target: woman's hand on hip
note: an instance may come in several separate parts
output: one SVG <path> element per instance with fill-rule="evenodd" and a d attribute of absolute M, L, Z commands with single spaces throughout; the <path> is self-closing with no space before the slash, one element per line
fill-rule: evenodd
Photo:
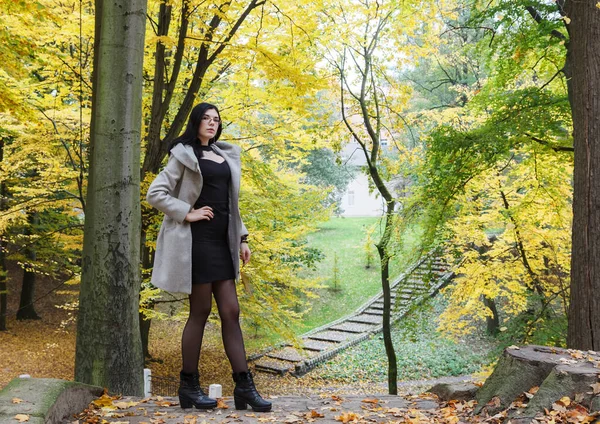
<path fill-rule="evenodd" d="M 208 220 L 213 219 L 214 215 L 211 207 L 207 206 L 204 206 L 198 209 L 192 209 L 186 216 L 185 220 L 189 222 L 194 222 L 202 220 Z"/>
<path fill-rule="evenodd" d="M 248 263 L 250 259 L 251 255 L 251 252 L 249 248 L 247 243 L 243 242 L 245 243 L 241 243 L 240 248 L 240 259 L 242 260 L 244 265 Z"/>

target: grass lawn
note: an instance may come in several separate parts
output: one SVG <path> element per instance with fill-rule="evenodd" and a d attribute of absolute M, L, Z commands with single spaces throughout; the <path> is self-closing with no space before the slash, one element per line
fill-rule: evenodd
<path fill-rule="evenodd" d="M 399 381 L 428 379 L 449 376 L 458 376 L 477 372 L 494 360 L 499 353 L 498 342 L 482 333 L 457 340 L 449 340 L 437 331 L 437 318 L 446 307 L 446 300 L 440 295 L 429 300 L 392 327 L 392 337 L 396 352 Z M 381 333 L 372 338 L 342 353 L 311 372 L 321 378 L 350 383 L 360 381 L 382 382 L 387 381 L 387 358 Z"/>
<path fill-rule="evenodd" d="M 309 246 L 320 249 L 325 258 L 318 263 L 315 270 L 306 271 L 309 275 L 323 278 L 322 283 L 323 287 L 318 293 L 320 297 L 311 301 L 311 310 L 306 316 L 297 332 L 301 333 L 347 315 L 381 290 L 379 259 L 374 243 L 379 240 L 380 228 L 384 225 L 380 218 L 368 217 L 358 218 L 333 218 L 320 226 L 318 231 L 310 235 L 308 239 Z M 390 275 L 392 280 L 410 264 L 402 262 L 403 256 L 401 253 L 391 261 Z M 371 246 L 372 260 L 370 268 L 365 267 L 367 263 L 366 254 L 367 229 L 374 226 L 377 230 L 373 233 Z"/>

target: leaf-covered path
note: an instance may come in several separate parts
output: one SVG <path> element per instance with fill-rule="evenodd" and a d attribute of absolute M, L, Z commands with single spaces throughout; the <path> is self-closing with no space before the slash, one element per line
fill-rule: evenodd
<path fill-rule="evenodd" d="M 105 395 L 93 403 L 91 408 L 78 416 L 79 422 L 115 422 L 135 424 L 149 423 L 158 424 L 169 424 L 182 423 L 186 424 L 215 423 L 253 423 L 268 422 L 291 423 L 356 423 L 391 422 L 413 423 L 460 422 L 456 414 L 470 411 L 469 405 L 455 402 L 442 404 L 433 396 L 426 395 L 405 397 L 388 395 L 380 395 L 376 397 L 369 397 L 353 395 L 343 396 L 334 395 L 308 396 L 285 396 L 272 398 L 273 411 L 269 413 L 255 413 L 251 410 L 241 411 L 234 410 L 232 398 L 225 398 L 219 402 L 219 407 L 214 410 L 202 411 L 193 409 L 185 410 L 181 409 L 176 398 L 154 397 L 146 399 L 134 398 L 115 398 Z M 456 418 L 447 421 L 451 416 Z"/>

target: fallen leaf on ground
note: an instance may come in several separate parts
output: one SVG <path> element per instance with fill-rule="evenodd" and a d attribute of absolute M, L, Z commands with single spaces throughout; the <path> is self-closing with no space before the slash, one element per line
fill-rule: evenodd
<path fill-rule="evenodd" d="M 29 415 L 23 414 L 18 414 L 13 417 L 21 423 L 24 422 L 29 421 Z"/>
<path fill-rule="evenodd" d="M 125 409 L 138 405 L 138 402 L 132 402 L 134 401 L 127 402 L 121 401 L 123 402 L 113 402 L 115 403 L 111 404 L 119 409 Z M 170 405 L 166 405 L 164 406 L 168 406 Z"/>
<path fill-rule="evenodd" d="M 343 422 L 345 424 L 351 421 L 356 421 L 360 419 L 360 418 L 356 413 L 352 412 L 346 412 L 339 416 L 335 417 L 336 420 L 339 421 Z"/>
<path fill-rule="evenodd" d="M 173 401 L 163 401 L 165 400 L 159 401 L 158 400 L 154 402 L 157 406 L 164 407 L 176 406 L 180 403 Z"/>
<path fill-rule="evenodd" d="M 106 388 L 102 396 L 95 400 L 91 402 L 96 406 L 102 408 L 106 407 L 111 408 L 115 408 L 113 405 L 113 400 L 117 399 L 119 397 L 117 396 L 112 396 L 108 395 Z"/>
<path fill-rule="evenodd" d="M 315 410 L 311 410 L 311 411 L 306 413 L 304 416 L 304 417 L 308 419 L 315 418 L 322 418 L 325 416 Z"/>
<path fill-rule="evenodd" d="M 501 405 L 501 400 L 498 396 L 494 396 L 487 404 L 487 406 L 491 406 L 498 407 Z"/>
<path fill-rule="evenodd" d="M 277 420 L 277 418 L 273 416 L 271 417 L 262 417 L 258 418 L 258 422 L 276 422 Z"/>
<path fill-rule="evenodd" d="M 228 409 L 229 407 L 225 402 L 223 398 L 218 398 L 217 401 L 217 408 L 220 409 Z"/>
<path fill-rule="evenodd" d="M 12 398 L 12 403 L 14 404 L 18 404 L 22 402 L 23 402 L 23 400 L 18 398 Z"/>
<path fill-rule="evenodd" d="M 379 403 L 379 400 L 377 399 L 363 399 L 362 402 L 367 403 L 375 404 Z"/>

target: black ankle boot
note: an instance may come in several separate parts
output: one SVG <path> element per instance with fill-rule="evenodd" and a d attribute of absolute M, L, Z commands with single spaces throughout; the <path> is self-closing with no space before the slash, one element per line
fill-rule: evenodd
<path fill-rule="evenodd" d="M 271 411 L 272 406 L 271 402 L 265 401 L 258 392 L 253 381 L 252 373 L 248 372 L 242 372 L 240 373 L 233 373 L 233 379 L 236 384 L 234 391 L 234 403 L 237 410 L 246 410 L 248 403 L 255 412 L 267 412 Z"/>
<path fill-rule="evenodd" d="M 181 372 L 180 375 L 180 385 L 178 391 L 180 406 L 185 409 L 190 408 L 194 406 L 198 409 L 212 409 L 217 407 L 217 401 L 207 396 L 200 387 L 199 380 L 199 374 L 195 373 L 189 374 Z"/>

